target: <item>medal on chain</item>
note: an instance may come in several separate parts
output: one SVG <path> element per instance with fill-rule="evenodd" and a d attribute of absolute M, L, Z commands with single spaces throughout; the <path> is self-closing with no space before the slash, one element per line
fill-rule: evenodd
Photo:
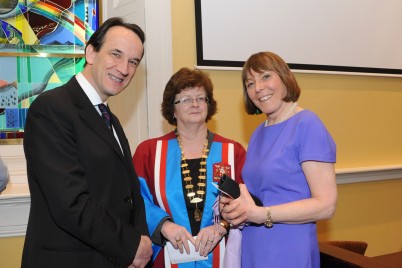
<path fill-rule="evenodd" d="M 187 193 L 186 195 L 189 199 L 191 203 L 196 204 L 196 207 L 194 213 L 194 218 L 197 222 L 201 221 L 202 213 L 197 204 L 201 202 L 204 200 L 205 193 L 206 179 L 206 162 L 208 155 L 209 150 L 208 147 L 208 134 L 204 143 L 204 147 L 202 153 L 200 164 L 197 187 L 196 191 L 194 185 L 193 180 L 190 174 L 190 170 L 188 168 L 188 164 L 184 155 L 184 151 L 181 142 L 181 138 L 176 130 L 177 141 L 178 141 L 181 152 L 181 167 Z"/>

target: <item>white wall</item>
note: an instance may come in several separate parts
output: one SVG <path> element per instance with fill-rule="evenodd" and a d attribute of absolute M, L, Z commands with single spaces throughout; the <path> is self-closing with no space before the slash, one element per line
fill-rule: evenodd
<path fill-rule="evenodd" d="M 125 130 L 127 136 L 133 153 L 139 142 L 149 138 L 159 136 L 167 132 L 169 128 L 167 124 L 161 115 L 160 108 L 164 87 L 166 83 L 172 74 L 171 29 L 171 21 L 170 0 L 166 1 L 162 0 L 121 0 L 109 1 L 103 0 L 103 16 L 104 20 L 114 16 L 119 16 L 142 27 L 146 35 L 145 50 L 145 54 L 133 82 L 130 85 L 124 92 L 110 100 L 110 103 L 113 111 L 119 118 Z"/>

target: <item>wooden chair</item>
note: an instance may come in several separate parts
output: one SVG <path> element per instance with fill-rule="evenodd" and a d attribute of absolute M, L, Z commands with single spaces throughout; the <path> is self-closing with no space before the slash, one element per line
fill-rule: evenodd
<path fill-rule="evenodd" d="M 384 267 L 375 262 L 371 258 L 364 256 L 364 254 L 367 248 L 367 243 L 362 241 L 327 241 L 319 243 L 320 251 L 320 260 L 322 268 L 353 268 L 360 267 L 371 268 Z"/>
<path fill-rule="evenodd" d="M 359 254 L 364 255 L 368 246 L 368 245 L 366 242 L 362 241 L 328 241 L 323 243 L 328 243 L 331 245 L 339 247 Z"/>

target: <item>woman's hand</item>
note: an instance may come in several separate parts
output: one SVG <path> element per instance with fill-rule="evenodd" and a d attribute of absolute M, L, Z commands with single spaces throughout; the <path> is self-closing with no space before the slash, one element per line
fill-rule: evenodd
<path fill-rule="evenodd" d="M 240 184 L 240 197 L 236 199 L 231 198 L 223 196 L 220 199 L 220 208 L 222 217 L 232 225 L 237 226 L 243 223 L 248 222 L 254 222 L 253 215 L 257 213 L 256 211 L 259 210 L 247 189 L 246 184 Z"/>
<path fill-rule="evenodd" d="M 332 217 L 336 209 L 337 195 L 336 178 L 335 173 L 334 164 L 314 161 L 306 161 L 301 164 L 311 192 L 311 197 L 281 204 L 264 204 L 269 205 L 270 209 L 271 220 L 276 223 L 295 224 L 299 224 L 313 222 L 320 220 L 324 220 Z M 267 211 L 266 207 L 259 207 L 255 205 L 245 185 L 240 184 L 240 197 L 234 200 L 227 197 L 221 197 L 220 204 L 221 214 L 223 218 L 233 225 L 238 225 L 245 222 L 250 222 L 258 224 L 264 224 L 267 220 Z"/>
<path fill-rule="evenodd" d="M 200 231 L 197 236 L 195 243 L 195 250 L 202 256 L 207 256 L 209 252 L 211 252 L 220 241 L 221 240 L 223 235 L 226 234 L 226 230 L 221 226 L 219 224 L 219 231 L 216 230 L 216 226 L 212 225 L 211 225 L 200 230 Z"/>
<path fill-rule="evenodd" d="M 161 229 L 161 232 L 164 237 L 169 240 L 175 249 L 179 249 L 180 253 L 183 254 L 183 247 L 188 255 L 189 253 L 190 255 L 190 250 L 188 242 L 192 243 L 194 246 L 196 241 L 195 240 L 191 234 L 182 226 L 176 224 L 170 221 L 165 221 Z"/>

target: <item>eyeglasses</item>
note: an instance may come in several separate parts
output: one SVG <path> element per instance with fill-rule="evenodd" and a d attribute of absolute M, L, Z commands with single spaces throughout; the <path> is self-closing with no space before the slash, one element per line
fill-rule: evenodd
<path fill-rule="evenodd" d="M 197 97 L 194 99 L 190 97 L 185 97 L 174 102 L 174 104 L 178 104 L 180 103 L 188 105 L 188 104 L 192 104 L 194 101 L 194 100 L 198 103 L 208 103 L 209 100 L 208 97 L 202 96 L 198 97 Z"/>

